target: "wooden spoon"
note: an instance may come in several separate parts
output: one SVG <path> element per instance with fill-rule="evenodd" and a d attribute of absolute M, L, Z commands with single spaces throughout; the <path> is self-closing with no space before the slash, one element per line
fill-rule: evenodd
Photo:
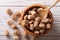
<path fill-rule="evenodd" d="M 45 19 L 47 17 L 49 10 L 59 2 L 60 2 L 60 0 L 55 0 L 55 1 L 51 6 L 46 8 L 39 11 L 39 15 L 41 18 L 41 20 Z"/>

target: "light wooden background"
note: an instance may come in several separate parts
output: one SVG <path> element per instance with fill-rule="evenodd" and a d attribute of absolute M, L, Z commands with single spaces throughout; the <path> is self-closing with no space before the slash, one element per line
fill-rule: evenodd
<path fill-rule="evenodd" d="M 15 11 L 19 11 L 24 10 L 24 8 L 31 4 L 38 3 L 39 3 L 49 6 L 52 2 L 53 4 L 54 0 L 0 0 L 0 40 L 14 40 L 13 37 L 13 30 L 8 26 L 6 22 L 9 17 L 6 13 L 6 10 L 9 8 L 11 8 L 15 14 Z M 39 37 L 39 40 L 60 40 L 60 4 L 59 2 L 56 6 L 51 9 L 52 14 L 53 12 L 54 22 L 53 27 L 48 33 L 43 36 Z M 10 39 L 5 36 L 4 37 L 3 30 L 7 29 L 10 33 L 11 38 Z M 18 26 L 20 30 L 23 29 L 19 26 Z"/>

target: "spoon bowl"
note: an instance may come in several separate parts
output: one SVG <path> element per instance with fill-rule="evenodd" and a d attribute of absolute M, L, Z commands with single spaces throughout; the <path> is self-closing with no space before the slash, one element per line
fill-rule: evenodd
<path fill-rule="evenodd" d="M 38 12 L 38 13 L 41 18 L 41 20 L 45 19 L 47 15 L 48 10 L 47 9 L 43 9 Z"/>
<path fill-rule="evenodd" d="M 39 36 L 43 35 L 43 34 L 37 34 L 33 33 L 26 28 L 26 27 L 22 25 L 22 21 L 24 20 L 24 15 L 31 9 L 35 7 L 43 8 L 44 9 L 48 7 L 40 4 L 33 4 L 31 5 L 26 8 L 25 9 L 25 10 L 21 12 L 21 25 L 24 30 L 25 31 L 29 34 L 35 36 Z M 50 10 L 48 13 L 48 15 L 51 19 L 52 20 L 51 24 L 51 28 L 50 29 L 45 31 L 45 33 L 43 33 L 45 34 L 52 28 L 53 22 L 53 16 Z M 41 17 L 39 13 L 37 13 L 39 17 Z M 43 12 L 43 11 L 42 10 L 42 12 Z"/>
<path fill-rule="evenodd" d="M 46 18 L 50 9 L 55 6 L 59 1 L 60 3 L 60 0 L 55 0 L 55 2 L 52 2 L 54 3 L 49 6 L 51 7 L 48 7 L 40 11 L 39 14 L 41 18 L 41 20 L 42 20 Z"/>

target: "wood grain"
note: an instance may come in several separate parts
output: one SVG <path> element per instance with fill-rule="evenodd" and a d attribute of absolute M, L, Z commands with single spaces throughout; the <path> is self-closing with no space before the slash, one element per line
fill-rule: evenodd
<path fill-rule="evenodd" d="M 14 40 L 13 37 L 13 30 L 8 26 L 6 22 L 8 19 L 9 18 L 11 17 L 7 15 L 6 12 L 6 11 L 8 8 L 12 9 L 15 14 L 16 11 L 20 11 L 20 12 L 25 9 L 28 5 L 36 3 L 40 3 L 48 6 L 53 2 L 55 1 L 53 0 L 0 0 L 0 40 Z M 51 9 L 52 15 L 53 13 L 54 21 L 53 28 L 46 34 L 43 36 L 39 37 L 39 40 L 60 40 L 60 4 L 59 2 L 56 6 Z M 10 35 L 11 38 L 6 38 L 8 37 L 4 36 L 3 32 L 5 29 L 9 31 Z M 20 31 L 21 29 L 22 31 L 20 32 L 24 31 L 22 30 L 21 26 L 17 25 Z"/>
<path fill-rule="evenodd" d="M 48 1 L 50 0 L 0 0 L 0 6 L 13 6 L 11 7 L 16 6 L 27 6 L 31 4 L 40 3 L 41 4 L 48 5 L 48 6 L 53 2 L 55 1 L 53 0 Z M 60 6 L 60 3 L 59 3 L 55 6 Z M 25 5 L 22 5 L 23 4 Z"/>

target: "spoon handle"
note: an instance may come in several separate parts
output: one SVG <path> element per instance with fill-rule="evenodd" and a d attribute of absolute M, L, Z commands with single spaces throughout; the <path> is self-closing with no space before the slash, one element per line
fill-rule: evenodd
<path fill-rule="evenodd" d="M 49 6 L 51 7 L 47 7 L 50 9 L 54 6 L 59 2 L 60 2 L 60 0 L 55 0 L 55 2 L 54 3 Z"/>

